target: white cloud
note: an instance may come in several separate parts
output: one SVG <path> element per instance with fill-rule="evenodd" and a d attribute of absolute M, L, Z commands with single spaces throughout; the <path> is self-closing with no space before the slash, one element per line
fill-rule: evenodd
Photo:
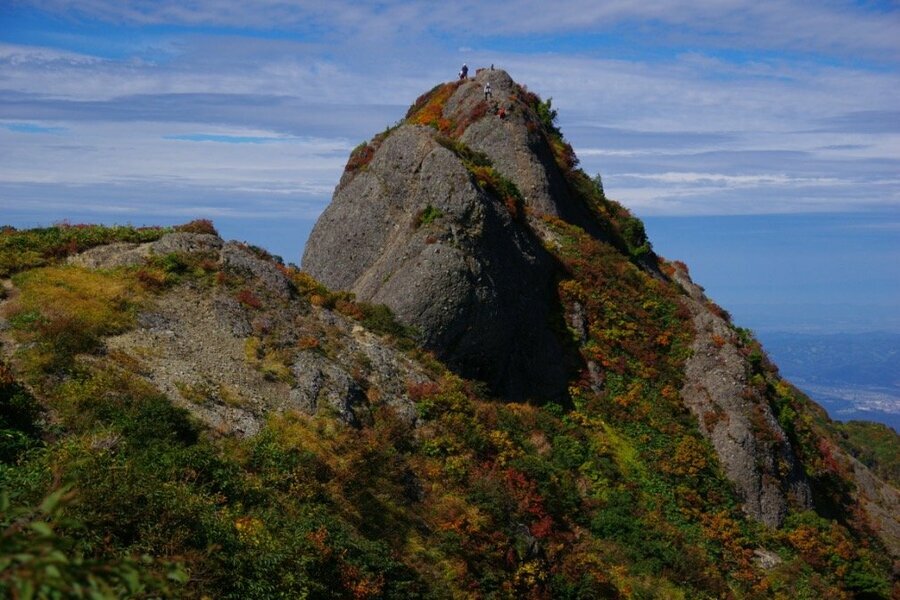
<path fill-rule="evenodd" d="M 630 173 L 615 174 L 617 178 L 627 178 L 677 184 L 710 184 L 732 188 L 758 187 L 775 185 L 780 186 L 793 185 L 818 186 L 846 185 L 850 183 L 836 178 L 813 178 L 795 177 L 785 174 L 731 175 L 716 173 L 674 172 L 648 174 Z"/>

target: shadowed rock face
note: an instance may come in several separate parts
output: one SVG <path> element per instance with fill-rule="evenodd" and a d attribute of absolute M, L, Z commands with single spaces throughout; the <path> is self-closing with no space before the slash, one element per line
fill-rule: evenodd
<path fill-rule="evenodd" d="M 350 290 L 361 300 L 386 304 L 405 322 L 418 327 L 423 343 L 465 375 L 489 382 L 497 392 L 514 399 L 562 397 L 567 376 L 559 359 L 562 349 L 551 330 L 551 307 L 554 291 L 555 263 L 528 228 L 513 219 L 503 202 L 480 189 L 458 156 L 436 141 L 432 128 L 403 124 L 385 140 L 366 169 L 342 180 L 331 203 L 313 229 L 303 260 L 304 268 L 329 287 Z"/>

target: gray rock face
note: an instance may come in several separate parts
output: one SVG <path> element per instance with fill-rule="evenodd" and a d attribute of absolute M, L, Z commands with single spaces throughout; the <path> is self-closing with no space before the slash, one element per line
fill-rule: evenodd
<path fill-rule="evenodd" d="M 292 369 L 296 382 L 290 393 L 290 402 L 304 412 L 316 415 L 324 406 L 333 411 L 340 420 L 355 426 L 359 426 L 359 419 L 356 413 L 365 401 L 363 390 L 343 368 L 314 351 L 305 351 L 298 355 Z"/>
<path fill-rule="evenodd" d="M 412 426 L 417 418 L 415 407 L 407 392 L 407 384 L 431 381 L 420 366 L 377 336 L 328 309 L 313 308 L 299 296 L 291 280 L 270 260 L 263 259 L 245 245 L 204 234 L 175 233 L 146 244 L 112 244 L 91 249 L 70 258 L 68 262 L 91 269 L 141 265 L 154 256 L 178 252 L 216 260 L 223 271 L 241 283 L 210 288 L 189 283 L 165 291 L 150 310 L 139 314 L 136 329 L 107 340 L 108 349 L 141 355 L 142 376 L 216 430 L 241 435 L 253 435 L 260 429 L 268 412 L 300 411 L 310 415 L 328 414 L 351 426 L 361 426 L 370 416 L 373 397 Z M 260 361 L 249 358 L 249 343 L 265 344 L 265 350 L 279 350 L 290 377 L 274 378 Z M 331 345 L 334 354 L 327 357 L 316 350 L 297 348 L 300 335 Z M 247 289 L 261 301 L 259 308 L 250 308 L 235 298 L 235 289 Z"/>
<path fill-rule="evenodd" d="M 460 140 L 469 146 L 489 156 L 498 171 L 517 185 L 527 204 L 537 213 L 554 215 L 584 227 L 589 217 L 569 194 L 562 174 L 532 112 L 526 108 L 518 88 L 506 72 L 501 70 L 485 70 L 480 72 L 472 83 L 462 86 L 447 103 L 445 114 L 459 121 L 479 103 L 484 101 L 483 90 L 485 84 L 490 82 L 493 92 L 493 100 L 488 102 L 491 108 L 488 117 L 477 121 L 467 128 Z M 502 120 L 494 107 L 505 109 L 505 116 Z"/>
<path fill-rule="evenodd" d="M 67 263 L 88 268 L 110 268 L 139 265 L 150 255 L 150 244 L 116 243 L 95 247 L 68 258 Z"/>
<path fill-rule="evenodd" d="M 290 280 L 269 261 L 260 259 L 242 245 L 235 242 L 227 242 L 221 247 L 220 261 L 225 268 L 243 275 L 258 278 L 267 291 L 283 299 L 287 300 L 296 297 L 296 292 Z"/>
<path fill-rule="evenodd" d="M 534 113 L 527 105 L 523 96 L 524 92 L 504 70 L 481 70 L 471 83 L 462 85 L 446 104 L 444 115 L 457 122 L 464 120 L 479 103 L 484 103 L 483 89 L 486 83 L 491 83 L 493 99 L 488 101 L 488 117 L 472 122 L 459 139 L 470 147 L 487 155 L 498 172 L 515 183 L 524 197 L 526 205 L 536 214 L 546 214 L 555 216 L 577 225 L 601 240 L 604 236 L 594 216 L 577 198 L 572 195 Z M 496 113 L 501 108 L 506 112 L 502 120 Z"/>
<path fill-rule="evenodd" d="M 488 155 L 498 171 L 516 184 L 529 206 L 538 212 L 566 218 L 567 209 L 572 202 L 561 174 L 531 111 L 525 109 L 518 88 L 508 74 L 501 70 L 483 70 L 470 82 L 462 85 L 446 104 L 444 114 L 456 121 L 461 121 L 485 102 L 483 91 L 485 84 L 491 83 L 493 99 L 487 102 L 489 116 L 471 123 L 460 139 L 472 148 Z M 505 116 L 502 120 L 496 113 L 499 108 L 505 109 Z"/>
<path fill-rule="evenodd" d="M 153 254 L 162 255 L 173 253 L 218 253 L 223 246 L 223 240 L 216 235 L 206 234 L 176 232 L 164 236 L 157 241 L 150 243 L 150 249 Z"/>
<path fill-rule="evenodd" d="M 311 234 L 303 259 L 304 268 L 328 287 L 353 291 L 360 300 L 388 304 L 402 321 L 420 329 L 422 342 L 467 376 L 485 380 L 507 398 L 558 398 L 564 391 L 566 376 L 558 358 L 563 350 L 550 329 L 554 262 L 529 229 L 514 220 L 501 201 L 480 189 L 459 158 L 436 141 L 433 129 L 404 124 L 385 140 L 369 165 L 352 177 L 345 177 Z"/>
<path fill-rule="evenodd" d="M 746 393 L 749 385 L 745 360 L 736 347 L 733 333 L 726 321 L 709 310 L 702 292 L 683 272 L 678 271 L 675 278 L 689 294 L 684 299 L 693 316 L 696 336 L 692 346 L 693 354 L 685 364 L 685 381 L 681 394 L 689 408 L 697 418 L 702 432 L 710 439 L 729 478 L 742 498 L 745 512 L 755 519 L 773 527 L 781 526 L 791 502 L 804 509 L 811 506 L 811 491 L 786 436 L 765 400 Z"/>

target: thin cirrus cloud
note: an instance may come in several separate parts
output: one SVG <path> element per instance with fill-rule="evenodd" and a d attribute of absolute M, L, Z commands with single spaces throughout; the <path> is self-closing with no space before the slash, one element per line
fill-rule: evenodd
<path fill-rule="evenodd" d="M 318 38 L 349 33 L 388 36 L 431 31 L 465 31 L 481 37 L 580 32 L 638 23 L 644 30 L 661 31 L 674 40 L 700 36 L 708 45 L 716 40 L 733 46 L 786 48 L 830 52 L 852 51 L 878 53 L 900 50 L 896 32 L 899 21 L 894 3 L 873 1 L 864 5 L 851 2 L 827 2 L 811 3 L 794 0 L 759 2 L 744 0 L 649 0 L 639 3 L 622 1 L 564 0 L 554 3 L 552 18 L 534 18 L 547 12 L 546 4 L 537 0 L 486 2 L 472 0 L 438 4 L 424 0 L 388 0 L 375 3 L 341 0 L 325 3 L 312 0 L 259 0 L 250 4 L 239 0 L 223 0 L 187 3 L 171 0 L 121 2 L 117 0 L 44 0 L 33 3 L 47 11 L 72 14 L 117 23 L 144 25 L 175 25 L 292 30 Z"/>

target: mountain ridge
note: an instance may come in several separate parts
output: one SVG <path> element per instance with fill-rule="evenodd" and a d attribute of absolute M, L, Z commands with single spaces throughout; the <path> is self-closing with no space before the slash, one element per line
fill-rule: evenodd
<path fill-rule="evenodd" d="M 0 233 L 0 352 L 0 480 L 4 534 L 0 541 L 3 591 L 92 589 L 110 596 L 436 598 L 892 597 L 900 545 L 900 494 L 852 456 L 855 440 L 843 438 L 821 409 L 783 379 L 749 331 L 741 329 L 692 282 L 685 265 L 655 256 L 640 223 L 577 168 L 577 159 L 553 122 L 553 107 L 498 70 L 481 70 L 473 80 L 440 84 L 413 104 L 404 122 L 356 148 L 306 251 L 303 271 L 282 264 L 260 249 L 220 239 L 208 221 L 167 230 L 76 226 Z M 483 97 L 484 82 L 491 81 L 498 107 Z"/>

